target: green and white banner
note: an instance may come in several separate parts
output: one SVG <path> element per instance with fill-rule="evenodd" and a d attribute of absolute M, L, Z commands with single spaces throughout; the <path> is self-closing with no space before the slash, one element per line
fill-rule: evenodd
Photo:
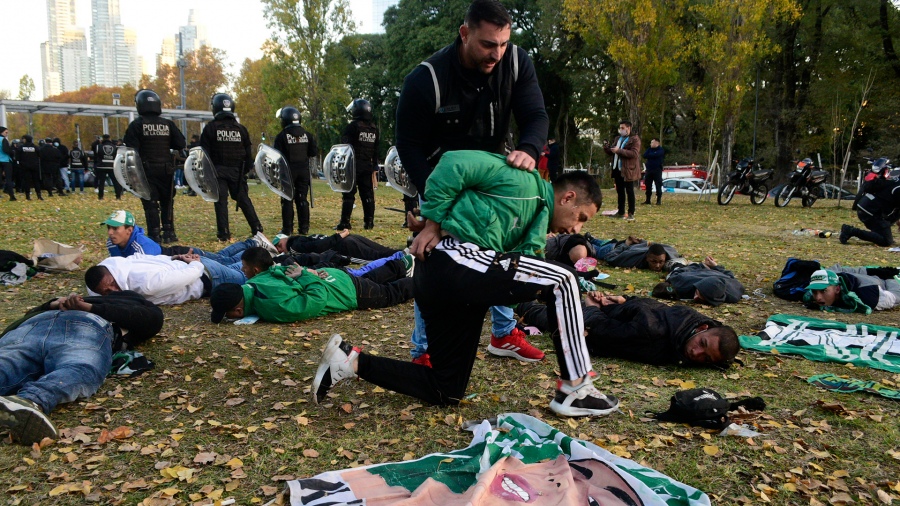
<path fill-rule="evenodd" d="M 628 459 L 618 457 L 594 444 L 572 438 L 537 419 L 523 414 L 499 415 L 495 429 L 487 420 L 472 428 L 475 437 L 467 448 L 444 453 L 432 454 L 416 460 L 326 472 L 311 478 L 290 481 L 285 492 L 293 506 L 345 504 L 374 505 L 388 504 L 441 506 L 470 505 L 480 506 L 525 503 L 540 505 L 576 504 L 589 505 L 709 505 L 711 501 L 705 493 Z"/>
<path fill-rule="evenodd" d="M 827 362 L 850 363 L 856 366 L 873 368 L 900 373 L 900 329 L 863 323 L 852 324 L 793 315 L 774 315 L 767 320 L 765 329 L 756 336 L 740 336 L 740 345 L 746 349 L 767 352 L 774 350 L 783 354 L 799 354 L 811 360 Z"/>

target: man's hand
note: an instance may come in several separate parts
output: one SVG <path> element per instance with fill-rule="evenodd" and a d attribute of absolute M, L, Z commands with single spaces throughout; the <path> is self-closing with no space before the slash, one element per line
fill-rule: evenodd
<path fill-rule="evenodd" d="M 597 307 L 621 304 L 627 300 L 622 296 L 616 296 L 602 293 L 598 291 L 587 292 L 585 300 L 585 304 L 589 306 L 593 306 Z"/>
<path fill-rule="evenodd" d="M 305 269 L 296 264 L 295 264 L 288 267 L 285 271 L 286 276 L 293 279 L 298 277 L 302 275 Z M 314 273 L 316 271 L 311 271 Z"/>
<path fill-rule="evenodd" d="M 420 217 L 419 209 L 417 208 L 412 211 L 407 212 L 406 220 L 407 228 L 413 233 L 417 233 L 424 229 L 425 224 L 425 220 Z"/>
<path fill-rule="evenodd" d="M 441 228 L 439 224 L 431 220 L 426 220 L 422 230 L 415 238 L 410 248 L 410 253 L 416 257 L 419 261 L 425 261 L 426 257 L 441 240 Z"/>
<path fill-rule="evenodd" d="M 715 259 L 709 255 L 702 261 L 703 265 L 710 269 L 714 268 L 718 265 Z"/>
<path fill-rule="evenodd" d="M 65 301 L 67 297 L 59 297 L 58 299 L 51 301 L 50 306 L 49 304 L 50 309 L 55 310 L 64 310 L 61 306 L 63 301 Z"/>
<path fill-rule="evenodd" d="M 338 235 L 342 238 L 345 238 L 350 235 L 350 230 L 348 229 L 344 229 L 339 232 L 338 231 Z"/>
<path fill-rule="evenodd" d="M 533 171 L 536 165 L 535 160 L 527 152 L 514 150 L 507 157 L 507 164 L 515 168 L 528 171 Z"/>
<path fill-rule="evenodd" d="M 84 301 L 80 294 L 72 294 L 60 301 L 60 309 L 66 311 L 64 310 L 68 310 L 91 311 L 92 305 Z"/>

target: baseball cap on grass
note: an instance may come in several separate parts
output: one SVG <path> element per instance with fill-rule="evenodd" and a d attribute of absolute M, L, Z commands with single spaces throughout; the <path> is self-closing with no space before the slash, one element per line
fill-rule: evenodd
<path fill-rule="evenodd" d="M 275 235 L 272 241 L 272 244 L 277 246 L 281 240 L 287 239 L 288 235 L 280 233 L 276 235 Z"/>
<path fill-rule="evenodd" d="M 135 226 L 135 218 L 131 212 L 123 210 L 116 210 L 100 225 L 106 225 L 115 227 L 124 226 Z"/>
<path fill-rule="evenodd" d="M 823 290 L 830 286 L 838 285 L 840 283 L 839 278 L 835 272 L 825 269 L 819 269 L 812 273 L 810 277 L 810 283 L 807 287 L 808 290 Z"/>
<path fill-rule="evenodd" d="M 223 283 L 215 288 L 210 295 L 211 313 L 211 319 L 212 323 L 220 323 L 224 318 L 226 313 L 236 307 L 244 298 L 242 286 L 234 283 Z"/>

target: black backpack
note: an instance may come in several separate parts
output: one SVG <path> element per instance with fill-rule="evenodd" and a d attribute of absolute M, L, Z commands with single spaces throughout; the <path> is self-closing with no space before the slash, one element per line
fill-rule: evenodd
<path fill-rule="evenodd" d="M 728 426 L 730 422 L 727 415 L 728 411 L 737 409 L 738 407 L 743 406 L 750 410 L 765 410 L 765 401 L 759 397 L 748 398 L 731 404 L 719 394 L 713 390 L 705 388 L 694 389 L 678 391 L 671 397 L 669 410 L 653 415 L 657 420 L 684 423 L 701 427 L 721 430 Z"/>
<path fill-rule="evenodd" d="M 801 260 L 794 258 L 789 258 L 786 263 L 781 276 L 773 285 L 773 291 L 774 295 L 780 298 L 791 301 L 801 301 L 809 284 L 812 273 L 821 268 L 820 263 L 814 260 Z"/>

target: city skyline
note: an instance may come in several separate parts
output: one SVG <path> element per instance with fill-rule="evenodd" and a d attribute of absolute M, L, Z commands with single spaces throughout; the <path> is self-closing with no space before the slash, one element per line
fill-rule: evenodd
<path fill-rule="evenodd" d="M 226 52 L 225 64 L 229 72 L 236 73 L 245 58 L 257 59 L 262 56 L 261 46 L 270 35 L 263 13 L 263 7 L 258 0 L 224 0 L 213 4 L 199 0 L 157 0 L 152 6 L 138 0 L 120 0 L 120 25 L 133 29 L 128 34 L 124 29 L 114 36 L 121 40 L 136 40 L 137 56 L 144 61 L 136 67 L 142 72 L 153 75 L 164 39 L 173 37 L 189 18 L 191 10 L 195 10 L 197 24 L 206 26 L 208 44 Z M 50 41 L 50 22 L 43 4 L 36 13 L 34 2 L 9 2 L 3 9 L 9 19 L 34 19 L 36 14 L 40 20 L 38 26 L 19 23 L 11 24 L 6 31 L 7 37 L 16 41 L 15 49 L 7 55 L 4 73 L 0 74 L 0 89 L 8 92 L 11 99 L 18 96 L 20 78 L 27 74 L 34 82 L 36 87 L 31 99 L 40 100 L 44 91 L 41 61 L 42 44 Z M 63 52 L 65 59 L 89 58 L 91 3 L 97 0 L 53 0 L 68 3 L 72 21 L 56 25 L 73 26 L 75 38 L 83 32 L 81 54 L 77 45 Z M 359 33 L 383 32 L 380 21 L 384 9 L 397 0 L 348 0 Z M 69 83 L 90 81 L 90 69 L 85 77 L 69 77 Z M 79 20 L 83 27 L 75 26 Z"/>

